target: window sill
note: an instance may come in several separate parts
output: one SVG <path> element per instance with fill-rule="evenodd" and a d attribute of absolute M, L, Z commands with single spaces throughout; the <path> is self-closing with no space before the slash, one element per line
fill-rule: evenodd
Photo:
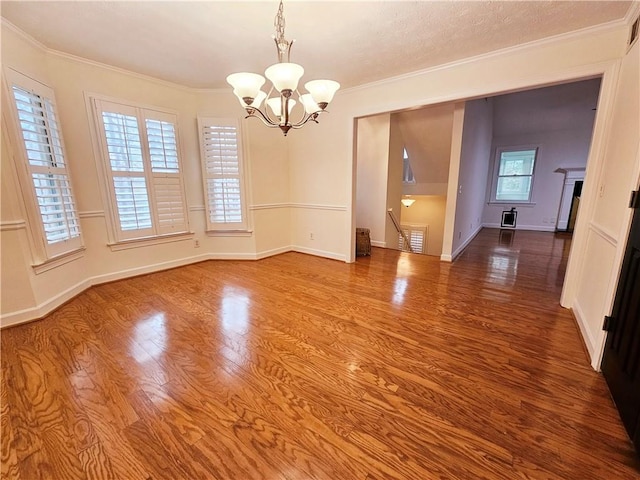
<path fill-rule="evenodd" d="M 249 237 L 253 235 L 253 230 L 212 230 L 206 232 L 206 235 L 212 237 Z"/>
<path fill-rule="evenodd" d="M 169 234 L 151 237 L 138 238 L 119 241 L 108 245 L 112 251 L 118 251 L 150 246 L 174 242 L 189 240 L 193 238 L 195 232 L 180 232 L 182 233 Z"/>
<path fill-rule="evenodd" d="M 51 258 L 43 262 L 38 264 L 32 265 L 35 275 L 39 275 L 48 271 L 56 268 L 76 260 L 82 258 L 86 249 L 84 246 Z"/>
<path fill-rule="evenodd" d="M 507 206 L 520 207 L 518 206 L 527 207 L 532 207 L 536 206 L 536 202 L 527 202 L 507 201 L 490 201 L 487 205 Z"/>

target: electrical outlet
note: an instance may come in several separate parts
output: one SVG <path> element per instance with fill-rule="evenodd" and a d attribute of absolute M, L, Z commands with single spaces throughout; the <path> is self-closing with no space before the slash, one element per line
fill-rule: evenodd
<path fill-rule="evenodd" d="M 309 235 L 310 240 L 314 240 L 314 235 L 315 234 L 311 233 Z"/>
<path fill-rule="evenodd" d="M 194 239 L 194 248 L 199 248 L 200 246 L 200 244 L 199 239 Z"/>

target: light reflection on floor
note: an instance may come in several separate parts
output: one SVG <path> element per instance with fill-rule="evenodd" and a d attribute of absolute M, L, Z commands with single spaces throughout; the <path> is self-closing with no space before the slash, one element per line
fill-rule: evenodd
<path fill-rule="evenodd" d="M 233 348 L 225 348 L 221 358 L 224 363 L 223 368 L 229 375 L 230 378 L 235 378 L 235 373 L 250 360 L 250 353 L 248 348 L 246 335 L 250 334 L 250 315 L 251 299 L 249 294 L 246 290 L 236 286 L 228 286 L 223 287 L 223 296 L 220 304 L 219 317 L 220 334 L 225 337 L 227 342 L 233 345 Z"/>
<path fill-rule="evenodd" d="M 394 292 L 392 302 L 397 305 L 402 305 L 404 302 L 404 298 L 408 283 L 406 278 L 396 278 L 394 284 Z"/>
<path fill-rule="evenodd" d="M 135 341 L 139 344 L 144 346 L 144 351 L 151 357 L 156 359 L 160 357 L 164 354 L 167 347 L 167 335 L 166 320 L 164 312 L 160 312 L 154 314 L 148 318 L 137 323 L 135 327 Z M 139 350 L 132 348 L 130 353 L 141 364 L 148 360 L 147 355 L 141 356 L 138 354 Z"/>
<path fill-rule="evenodd" d="M 250 298 L 246 290 L 232 286 L 225 286 L 223 290 L 223 297 L 221 302 L 220 311 L 222 332 L 226 335 L 237 334 L 245 335 L 249 330 L 250 324 L 249 318 Z"/>
<path fill-rule="evenodd" d="M 490 283 L 506 286 L 513 286 L 516 280 L 518 271 L 518 257 L 510 251 L 500 251 L 497 249 L 492 253 L 488 255 L 488 266 L 486 276 L 487 281 Z"/>

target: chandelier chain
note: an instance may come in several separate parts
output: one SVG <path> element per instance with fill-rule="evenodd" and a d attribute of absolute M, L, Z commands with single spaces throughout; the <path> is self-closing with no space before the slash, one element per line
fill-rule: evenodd
<path fill-rule="evenodd" d="M 279 62 L 283 62 L 286 55 L 286 61 L 290 62 L 290 50 L 292 42 L 286 40 L 285 35 L 285 23 L 283 1 L 281 0 L 279 6 L 276 16 L 274 20 L 274 25 L 276 34 L 274 38 L 277 47 Z"/>

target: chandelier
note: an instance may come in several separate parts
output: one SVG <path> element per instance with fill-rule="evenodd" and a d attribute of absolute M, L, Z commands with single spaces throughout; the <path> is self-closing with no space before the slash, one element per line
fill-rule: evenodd
<path fill-rule="evenodd" d="M 300 128 L 310 121 L 318 123 L 317 118 L 320 113 L 324 112 L 336 92 L 340 87 L 340 83 L 330 80 L 314 80 L 306 82 L 304 86 L 308 93 L 301 94 L 298 90 L 298 83 L 304 72 L 303 66 L 290 62 L 290 53 L 294 40 L 288 41 L 284 37 L 285 22 L 283 11 L 283 4 L 281 0 L 274 22 L 276 33 L 273 37 L 276 45 L 278 57 L 278 63 L 272 65 L 265 70 L 265 75 L 270 81 L 272 85 L 268 93 L 264 93 L 261 89 L 265 82 L 265 78 L 259 74 L 243 72 L 230 74 L 226 81 L 234 88 L 233 92 L 239 100 L 241 105 L 248 112 L 245 118 L 254 117 L 259 118 L 267 126 L 271 128 L 280 128 L 286 137 L 289 130 Z M 292 109 L 297 103 L 293 97 L 294 92 L 304 108 L 302 115 L 298 122 L 291 122 Z M 263 101 L 269 108 L 259 109 Z M 271 97 L 275 89 L 280 94 Z"/>

